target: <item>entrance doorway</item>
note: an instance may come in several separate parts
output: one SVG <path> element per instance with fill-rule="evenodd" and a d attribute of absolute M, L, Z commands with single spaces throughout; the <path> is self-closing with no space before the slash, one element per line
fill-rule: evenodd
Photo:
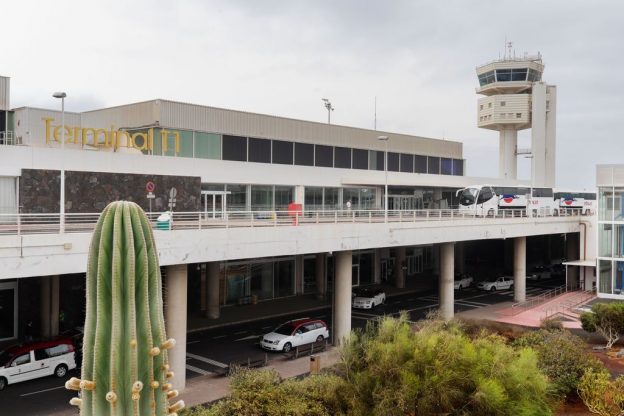
<path fill-rule="evenodd" d="M 390 210 L 412 210 L 423 209 L 423 202 L 422 197 L 417 196 L 413 195 L 389 195 L 389 201 L 388 205 Z"/>
<path fill-rule="evenodd" d="M 202 195 L 204 219 L 210 219 L 223 218 L 223 214 L 227 211 L 227 195 L 231 192 L 223 191 L 202 191 L 201 193 Z"/>
<path fill-rule="evenodd" d="M 18 294 L 17 282 L 10 282 L 6 283 L 0 283 L 0 341 L 17 338 L 18 324 L 17 318 Z"/>

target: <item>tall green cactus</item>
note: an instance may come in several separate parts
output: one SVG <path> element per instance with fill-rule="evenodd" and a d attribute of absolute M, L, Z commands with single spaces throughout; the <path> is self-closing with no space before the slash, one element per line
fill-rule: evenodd
<path fill-rule="evenodd" d="M 174 339 L 166 339 L 163 311 L 161 275 L 151 226 L 141 208 L 132 202 L 120 201 L 109 204 L 101 214 L 92 238 L 88 259 L 86 293 L 86 314 L 83 350 L 82 379 L 72 378 L 66 384 L 67 389 L 81 391 L 81 398 L 73 398 L 70 403 L 79 407 L 81 416 L 104 416 L 174 415 L 185 406 L 181 400 L 171 406 L 168 402 L 179 394 L 171 388 L 170 379 L 174 376 L 169 367 L 167 351 L 175 345 Z"/>

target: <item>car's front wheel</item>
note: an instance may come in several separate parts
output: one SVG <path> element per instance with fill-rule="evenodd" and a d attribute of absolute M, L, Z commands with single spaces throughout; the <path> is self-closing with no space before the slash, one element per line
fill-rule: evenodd
<path fill-rule="evenodd" d="M 496 286 L 491 286 L 489 290 L 493 292 L 496 291 Z"/>
<path fill-rule="evenodd" d="M 7 383 L 7 382 L 6 378 L 2 377 L 0 377 L 0 391 L 5 389 L 4 388 L 6 387 Z"/>
<path fill-rule="evenodd" d="M 283 350 L 283 352 L 287 353 L 291 351 L 292 349 L 292 344 L 288 342 L 284 345 Z"/>
<path fill-rule="evenodd" d="M 459 285 L 458 287 L 458 291 L 459 289 L 460 291 L 463 289 L 462 285 Z"/>
<path fill-rule="evenodd" d="M 65 377 L 67 373 L 68 369 L 65 365 L 61 364 L 62 365 L 57 366 L 54 372 L 55 376 L 59 378 Z"/>
<path fill-rule="evenodd" d="M 323 335 L 319 335 L 316 340 L 317 343 L 320 343 L 324 341 L 324 339 Z"/>

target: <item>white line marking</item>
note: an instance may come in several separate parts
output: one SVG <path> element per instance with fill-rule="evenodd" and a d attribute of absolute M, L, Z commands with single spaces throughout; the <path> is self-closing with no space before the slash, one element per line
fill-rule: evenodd
<path fill-rule="evenodd" d="M 212 373 L 210 372 L 197 367 L 190 365 L 186 364 L 186 369 L 197 373 L 203 375 L 208 375 Z"/>
<path fill-rule="evenodd" d="M 244 331 L 240 331 L 233 334 L 235 335 L 238 335 L 247 333 L 249 331 L 245 330 Z"/>
<path fill-rule="evenodd" d="M 262 329 L 269 329 L 274 327 L 271 326 L 264 326 L 266 327 L 262 327 Z"/>
<path fill-rule="evenodd" d="M 188 353 L 186 355 L 191 358 L 204 362 L 223 368 L 227 368 L 229 366 L 228 365 L 208 358 L 194 354 Z"/>
<path fill-rule="evenodd" d="M 261 337 L 258 335 L 251 335 L 249 336 L 237 339 L 234 341 L 240 341 L 254 339 Z"/>
<path fill-rule="evenodd" d="M 188 340 L 187 345 L 192 344 L 198 343 L 201 341 L 197 340 L 195 341 L 189 341 Z"/>
<path fill-rule="evenodd" d="M 211 338 L 213 339 L 217 339 L 226 337 L 228 335 L 220 335 L 222 336 L 217 336 Z"/>
<path fill-rule="evenodd" d="M 64 386 L 55 387 L 33 392 L 21 394 L 20 397 L 24 397 L 32 395 L 50 391 L 64 388 L 66 386 L 62 385 Z"/>

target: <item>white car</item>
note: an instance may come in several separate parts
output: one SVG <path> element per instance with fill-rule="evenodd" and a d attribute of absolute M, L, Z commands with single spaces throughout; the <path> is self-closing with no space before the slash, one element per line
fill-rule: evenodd
<path fill-rule="evenodd" d="M 547 279 L 551 278 L 552 272 L 552 268 L 548 266 L 534 266 L 527 274 L 527 279 L 534 280 L 538 280 Z"/>
<path fill-rule="evenodd" d="M 41 342 L 34 342 L 8 348 L 7 350 L 0 352 L 0 390 L 3 390 L 7 385 L 29 380 L 54 375 L 60 378 L 66 377 L 68 371 L 76 368 L 75 355 L 73 343 L 70 339 L 58 339 L 60 340 Z"/>
<path fill-rule="evenodd" d="M 469 287 L 473 284 L 473 277 L 470 276 L 466 274 L 455 275 L 454 285 L 454 289 L 459 290 Z"/>
<path fill-rule="evenodd" d="M 371 309 L 386 302 L 386 294 L 382 289 L 376 288 L 361 288 L 354 291 L 352 301 L 352 307 L 360 309 Z"/>
<path fill-rule="evenodd" d="M 493 281 L 488 281 L 480 282 L 477 287 L 480 289 L 490 291 L 502 290 L 511 289 L 513 286 L 513 278 L 506 276 L 502 276 Z"/>
<path fill-rule="evenodd" d="M 263 336 L 260 343 L 261 347 L 266 350 L 289 352 L 295 347 L 316 342 L 321 342 L 329 338 L 329 331 L 325 322 L 317 319 L 304 318 L 287 322 L 281 325 L 271 332 Z"/>

